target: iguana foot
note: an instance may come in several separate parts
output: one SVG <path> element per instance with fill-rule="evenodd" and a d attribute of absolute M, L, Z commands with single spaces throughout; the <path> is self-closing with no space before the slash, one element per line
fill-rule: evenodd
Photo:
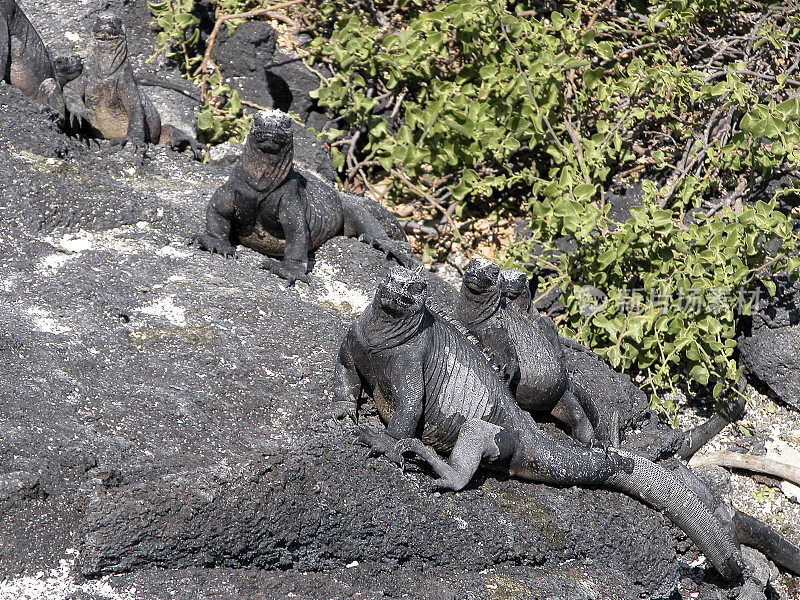
<path fill-rule="evenodd" d="M 224 240 L 205 234 L 201 234 L 194 237 L 192 241 L 194 245 L 198 246 L 200 249 L 208 251 L 214 254 L 219 254 L 227 258 L 236 256 L 236 250 L 231 244 Z"/>
<path fill-rule="evenodd" d="M 173 134 L 172 138 L 167 143 L 169 148 L 175 151 L 181 151 L 188 148 L 192 151 L 195 160 L 202 160 L 203 153 L 209 150 L 207 146 L 198 142 L 189 136 L 179 130 L 172 128 L 178 134 Z"/>
<path fill-rule="evenodd" d="M 43 114 L 46 119 L 54 123 L 58 124 L 63 123 L 64 115 L 55 108 L 47 104 L 40 104 L 39 107 L 39 112 Z"/>
<path fill-rule="evenodd" d="M 189 145 L 191 149 L 195 159 L 199 161 L 203 159 L 204 153 L 208 151 L 208 147 L 205 145 L 190 139 Z"/>
<path fill-rule="evenodd" d="M 123 138 L 116 138 L 109 140 L 111 146 L 122 148 L 129 146 L 132 151 L 136 153 L 144 153 L 146 149 L 146 143 L 142 140 L 129 137 L 125 137 Z"/>
<path fill-rule="evenodd" d="M 336 401 L 330 404 L 329 409 L 319 414 L 318 419 L 332 421 L 342 426 L 349 418 L 354 424 L 357 424 L 357 406 L 354 402 L 348 401 Z"/>
<path fill-rule="evenodd" d="M 356 440 L 360 443 L 370 448 L 370 456 L 376 456 L 383 455 L 389 460 L 402 468 L 404 464 L 404 460 L 401 454 L 397 452 L 395 446 L 398 441 L 384 432 L 381 432 L 367 426 L 361 426 L 356 429 Z"/>
<path fill-rule="evenodd" d="M 401 265 L 405 267 L 410 268 L 418 264 L 415 258 L 395 240 L 381 238 L 377 238 L 367 242 L 372 246 L 385 254 L 387 258 L 393 259 Z"/>
<path fill-rule="evenodd" d="M 81 128 L 84 123 L 90 124 L 96 117 L 95 111 L 87 108 L 74 108 L 69 111 L 69 123 L 71 128 L 76 130 Z"/>
<path fill-rule="evenodd" d="M 301 281 L 306 283 L 310 283 L 310 278 L 307 272 L 307 268 L 305 264 L 286 260 L 280 261 L 269 258 L 262 263 L 261 268 L 269 271 L 282 278 L 286 279 L 289 285 L 293 285 L 297 281 Z"/>

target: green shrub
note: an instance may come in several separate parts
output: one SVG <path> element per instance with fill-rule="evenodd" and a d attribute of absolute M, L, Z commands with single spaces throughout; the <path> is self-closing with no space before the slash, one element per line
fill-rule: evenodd
<path fill-rule="evenodd" d="M 194 0 L 150 0 L 147 4 L 153 16 L 153 21 L 160 29 L 157 38 L 155 56 L 163 52 L 167 57 L 177 61 L 186 78 L 201 88 L 203 105 L 197 115 L 198 138 L 202 143 L 216 144 L 227 140 L 244 141 L 253 120 L 242 116 L 242 103 L 237 92 L 225 83 L 217 68 L 203 69 L 203 54 L 200 48 L 201 32 L 199 27 L 200 19 L 194 14 L 196 8 Z M 218 18 L 227 14 L 235 14 L 260 4 L 251 0 L 211 0 Z M 229 20 L 228 25 L 231 33 L 236 24 Z"/>

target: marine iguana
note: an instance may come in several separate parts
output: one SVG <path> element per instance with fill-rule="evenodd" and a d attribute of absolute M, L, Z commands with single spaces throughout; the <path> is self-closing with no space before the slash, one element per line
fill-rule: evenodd
<path fill-rule="evenodd" d="M 539 314 L 532 303 L 531 287 L 524 272 L 517 269 L 502 269 L 499 275 L 500 294 L 506 306 L 517 310 L 534 323 L 556 351 L 560 360 L 565 361 L 564 346 L 579 352 L 592 352 L 580 343 L 559 334 L 553 321 L 547 317 Z M 742 396 L 734 396 L 727 404 L 706 420 L 691 429 L 680 434 L 680 445 L 672 451 L 675 457 L 687 460 L 727 425 L 738 420 L 745 408 L 745 402 Z M 616 448 L 620 446 L 620 417 L 615 408 L 601 405 L 593 396 L 591 391 L 575 386 L 575 394 L 586 411 L 594 428 L 602 432 L 599 437 L 608 437 Z M 491 299 L 487 293 L 486 300 Z"/>
<path fill-rule="evenodd" d="M 743 395 L 734 395 L 730 401 L 705 421 L 686 431 L 676 431 L 675 447 L 667 454 L 665 449 L 656 451 L 656 455 L 669 457 L 658 460 L 653 456 L 654 462 L 668 469 L 694 491 L 721 522 L 734 530 L 740 542 L 757 549 L 776 563 L 800 576 L 800 549 L 759 520 L 725 503 L 719 494 L 693 473 L 681 460 L 687 460 L 727 425 L 739 419 L 746 405 Z M 560 349 L 560 357 L 564 358 L 563 345 L 582 352 L 591 352 L 581 344 L 569 338 L 559 335 L 552 320 L 539 314 L 531 302 L 531 287 L 524 272 L 516 269 L 502 269 L 499 276 L 500 291 L 506 305 L 519 311 L 539 326 L 553 346 Z M 619 416 L 611 407 L 599 405 L 595 400 L 595 409 L 600 418 L 608 418 L 609 411 L 613 411 L 609 425 L 617 435 L 615 447 L 619 447 Z M 755 580 L 761 578 L 766 583 L 762 576 L 756 575 Z M 744 591 L 740 598 L 749 595 Z"/>
<path fill-rule="evenodd" d="M 53 62 L 58 82 L 62 87 L 68 82 L 78 77 L 82 73 L 84 65 L 83 60 L 79 55 L 65 55 L 54 58 Z M 201 102 L 201 98 L 195 94 L 193 88 L 188 84 L 180 84 L 162 80 L 135 75 L 134 78 L 138 85 L 153 87 L 160 87 L 178 92 L 186 96 L 199 104 Z"/>
<path fill-rule="evenodd" d="M 464 274 L 457 307 L 457 316 L 460 323 L 481 342 L 488 352 L 490 358 L 505 376 L 518 404 L 525 410 L 546 411 L 571 428 L 572 436 L 582 442 L 589 443 L 599 438 L 603 441 L 611 441 L 611 431 L 599 430 L 600 418 L 598 410 L 571 382 L 565 365 L 564 356 L 555 327 L 550 320 L 550 326 L 540 324 L 541 319 L 526 315 L 506 304 L 501 294 L 500 281 L 500 267 L 491 261 L 481 258 L 473 258 Z"/>
<path fill-rule="evenodd" d="M 453 325 L 426 307 L 427 284 L 421 276 L 401 267 L 394 267 L 379 285 L 373 301 L 350 328 L 341 345 L 334 375 L 334 402 L 329 413 L 337 417 L 355 414 L 362 389 L 371 393 L 381 418 L 388 424 L 383 433 L 368 427 L 358 428 L 358 440 L 400 464 L 404 453 L 411 452 L 429 464 L 440 478 L 435 481 L 436 487 L 462 490 L 482 464 L 528 480 L 559 485 L 600 485 L 623 491 L 666 513 L 696 544 L 725 579 L 737 578 L 743 571 L 741 552 L 733 530 L 727 528 L 712 514 L 695 493 L 662 468 L 638 455 L 615 449 L 588 448 L 577 443 L 559 441 L 540 430 L 528 413 L 519 408 L 501 377 L 480 350 Z M 439 457 L 435 449 L 451 453 L 447 462 Z"/>
<path fill-rule="evenodd" d="M 57 81 L 54 67 L 50 55 L 41 38 L 15 0 L 0 0 L 0 80 L 9 82 L 13 86 L 21 90 L 27 97 L 36 102 L 48 106 L 60 116 L 64 118 L 65 108 L 61 87 Z"/>
<path fill-rule="evenodd" d="M 563 346 L 582 352 L 592 352 L 576 340 L 558 334 L 555 324 L 550 318 L 540 314 L 537 310 L 532 300 L 532 288 L 536 289 L 535 284 L 529 284 L 525 272 L 518 269 L 503 269 L 500 273 L 500 290 L 502 296 L 510 306 L 533 319 L 539 324 L 545 334 L 554 346 L 558 346 L 563 355 Z"/>
<path fill-rule="evenodd" d="M 226 256 L 235 256 L 234 244 L 240 243 L 269 256 L 283 256 L 283 261 L 269 259 L 261 266 L 293 283 L 297 280 L 308 282 L 308 254 L 334 236 L 341 235 L 358 238 L 391 256 L 403 265 L 415 263 L 407 248 L 407 239 L 401 226 L 385 208 L 364 198 L 342 192 L 308 172 L 293 166 L 293 140 L 292 121 L 288 114 L 278 110 L 266 110 L 257 113 L 252 129 L 246 141 L 242 156 L 235 165 L 226 183 L 215 192 L 207 207 L 205 233 L 195 237 L 195 242 L 203 249 Z"/>
<path fill-rule="evenodd" d="M 117 15 L 110 13 L 101 13 L 96 19 L 92 29 L 92 47 L 79 75 L 64 85 L 64 97 L 70 116 L 71 125 L 80 127 L 82 122 L 86 122 L 85 131 L 93 137 L 110 140 L 114 144 L 123 146 L 128 143 L 138 146 L 148 143 L 166 144 L 175 149 L 191 147 L 196 159 L 200 157 L 203 146 L 183 132 L 169 125 L 162 124 L 158 111 L 146 95 L 139 89 L 128 58 L 127 41 L 123 23 Z"/>

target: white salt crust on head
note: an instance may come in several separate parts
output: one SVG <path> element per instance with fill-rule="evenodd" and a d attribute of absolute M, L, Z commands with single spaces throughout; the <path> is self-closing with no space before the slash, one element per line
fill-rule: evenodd
<path fill-rule="evenodd" d="M 288 113 L 275 109 L 267 109 L 257 112 L 254 121 L 254 126 L 264 126 L 271 125 L 284 128 L 291 129 L 292 121 Z"/>
<path fill-rule="evenodd" d="M 476 257 L 471 259 L 467 269 L 472 269 L 483 270 L 488 269 L 493 270 L 492 267 L 498 271 L 500 270 L 499 266 L 489 260 L 482 257 Z"/>
<path fill-rule="evenodd" d="M 517 283 L 523 280 L 527 280 L 527 275 L 525 272 L 518 269 L 507 269 L 501 271 L 501 276 L 505 281 Z"/>

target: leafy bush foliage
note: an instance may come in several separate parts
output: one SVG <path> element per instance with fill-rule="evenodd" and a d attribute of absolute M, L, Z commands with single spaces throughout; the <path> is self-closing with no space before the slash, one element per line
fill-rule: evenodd
<path fill-rule="evenodd" d="M 200 20 L 196 14 L 195 0 L 152 0 L 147 2 L 154 21 L 161 28 L 157 38 L 155 56 L 163 52 L 167 57 L 177 61 L 186 77 L 201 88 L 203 105 L 197 116 L 198 137 L 201 142 L 214 144 L 228 140 L 243 141 L 251 125 L 251 119 L 243 117 L 242 104 L 237 92 L 225 83 L 218 69 L 212 68 L 200 49 L 201 45 Z M 217 19 L 246 10 L 254 2 L 235 0 L 211 0 Z"/>
<path fill-rule="evenodd" d="M 556 11 L 491 0 L 451 0 L 429 7 L 405 1 L 384 6 L 372 2 L 322 11 L 320 21 L 331 28 L 313 42 L 314 53 L 332 72 L 317 92 L 318 101 L 341 115 L 341 131 L 329 132 L 335 161 L 346 179 L 385 184 L 389 199 L 400 204 L 411 194 L 458 217 L 504 211 L 530 217 L 532 237 L 507 249 L 507 261 L 540 270 L 564 290 L 567 329 L 617 366 L 645 372 L 654 392 L 673 386 L 682 374 L 700 385 L 712 384 L 715 397 L 727 389 L 739 376 L 734 356 L 737 312 L 747 310 L 754 291 L 774 289 L 772 272 L 798 269 L 793 218 L 771 198 L 755 201 L 764 183 L 797 169 L 800 104 L 791 94 L 800 84 L 793 76 L 800 64 L 800 18 L 789 3 L 722 0 L 666 0 L 646 2 L 573 2 Z M 612 184 L 641 180 L 643 201 L 622 224 L 610 220 L 606 191 Z M 557 252 L 556 241 L 565 236 L 577 242 L 575 251 Z M 587 288 L 605 298 L 586 311 Z"/>

